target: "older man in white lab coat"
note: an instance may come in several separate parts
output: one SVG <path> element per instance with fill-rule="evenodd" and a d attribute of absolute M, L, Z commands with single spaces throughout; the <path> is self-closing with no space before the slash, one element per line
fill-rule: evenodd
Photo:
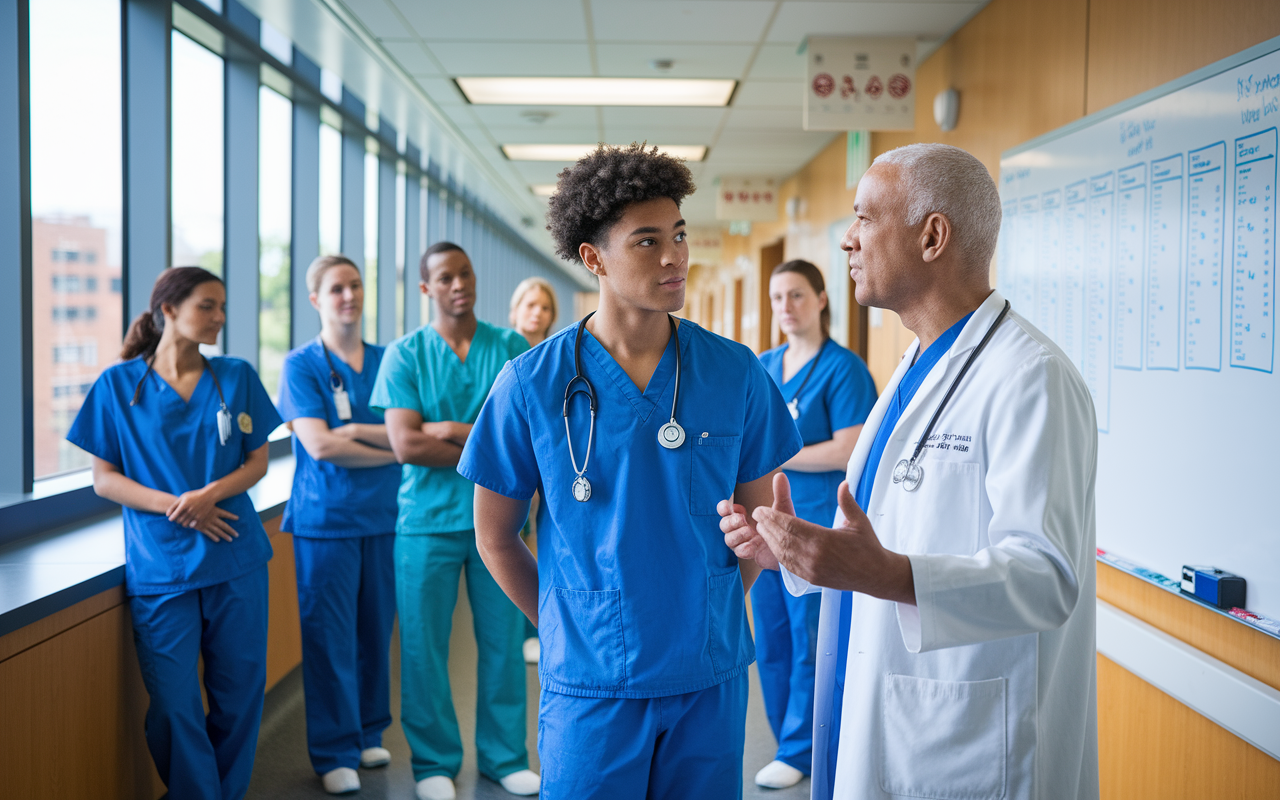
<path fill-rule="evenodd" d="M 1095 414 L 1086 385 L 1065 354 L 989 287 L 988 270 L 1002 214 L 997 189 L 983 165 L 965 151 L 943 145 L 913 145 L 881 155 L 859 183 L 853 223 L 843 240 L 860 304 L 894 310 L 916 336 L 868 419 L 851 458 L 832 530 L 793 517 L 784 475 L 776 479 L 774 508 L 758 508 L 750 521 L 726 501 L 720 505 L 727 542 L 742 556 L 782 568 L 789 589 L 796 595 L 822 587 L 815 712 L 813 797 L 863 800 L 904 797 L 955 800 L 1097 798 L 1094 491 L 1097 442 Z"/>

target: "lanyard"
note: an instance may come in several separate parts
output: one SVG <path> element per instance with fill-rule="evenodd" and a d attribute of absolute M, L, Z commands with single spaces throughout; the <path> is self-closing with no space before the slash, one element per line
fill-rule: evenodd
<path fill-rule="evenodd" d="M 967 359 L 930 420 L 923 434 L 918 441 L 910 459 L 904 459 L 896 464 L 892 474 L 893 484 L 901 483 L 906 491 L 911 492 L 918 488 L 923 478 L 923 469 L 917 462 L 939 417 L 978 355 L 983 350 L 1011 308 L 1010 302 L 1006 300 L 1003 308 L 993 323 Z"/>
<path fill-rule="evenodd" d="M 231 417 L 218 377 L 207 359 L 202 355 L 202 361 L 204 368 L 211 375 L 219 400 L 219 409 L 216 415 L 220 444 L 225 445 L 231 434 Z M 155 353 L 147 363 L 147 369 L 135 388 L 133 396 L 129 403 L 131 407 L 136 405 L 139 399 L 142 388 L 148 376 L 153 372 L 154 367 Z"/>
<path fill-rule="evenodd" d="M 821 357 L 826 348 L 827 342 L 824 340 L 817 353 L 811 361 L 809 370 L 800 386 L 796 391 L 791 400 L 787 404 L 790 414 L 794 420 L 798 420 L 800 416 L 799 403 L 799 399 L 807 384 L 814 373 Z"/>
<path fill-rule="evenodd" d="M 352 412 L 349 395 L 345 389 L 344 383 L 335 368 L 326 345 L 321 337 L 317 337 L 320 342 L 329 370 L 330 387 L 332 392 L 338 418 L 343 421 L 351 420 Z"/>

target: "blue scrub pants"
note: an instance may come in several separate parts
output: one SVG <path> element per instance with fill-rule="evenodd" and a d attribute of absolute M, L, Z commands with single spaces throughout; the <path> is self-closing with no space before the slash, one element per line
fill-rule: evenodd
<path fill-rule="evenodd" d="M 303 672 L 308 749 L 313 769 L 321 775 L 339 767 L 358 768 L 362 749 L 381 746 L 382 733 L 390 724 L 390 642 L 395 616 L 394 534 L 344 538 L 321 538 L 293 537 L 299 599 L 303 653 Z"/>
<path fill-rule="evenodd" d="M 646 699 L 587 698 L 541 691 L 538 750 L 542 769 L 541 800 L 688 800 L 737 800 L 742 797 L 742 764 L 748 696 L 748 677 L 747 672 L 710 688 L 686 694 Z"/>
<path fill-rule="evenodd" d="M 158 772 L 167 787 L 169 800 L 238 800 L 244 797 L 249 785 L 261 719 L 265 689 L 268 600 L 268 574 L 265 565 L 244 576 L 204 588 L 164 595 L 139 595 L 130 598 L 130 609 L 142 677 L 150 698 L 145 725 L 146 739 Z M 201 655 L 205 661 L 203 679 L 209 706 L 207 717 L 202 703 L 198 662 Z"/>
<path fill-rule="evenodd" d="M 757 662 L 767 717 L 778 744 L 777 759 L 809 775 L 812 763 L 813 722 L 816 650 L 821 594 L 813 594 L 796 597 L 786 590 L 779 571 L 762 570 L 751 590 Z"/>
<path fill-rule="evenodd" d="M 524 616 L 499 587 L 483 563 L 477 549 L 474 530 L 451 533 L 395 536 L 395 584 L 400 626 L 401 666 L 401 723 L 412 752 L 412 767 L 415 781 L 436 775 L 455 777 L 461 769 L 463 750 L 448 677 L 448 652 L 453 613 L 457 600 L 460 575 L 464 570 L 478 652 L 477 683 L 476 739 L 479 773 L 496 780 L 529 767 L 526 740 L 526 668 L 521 651 Z"/>

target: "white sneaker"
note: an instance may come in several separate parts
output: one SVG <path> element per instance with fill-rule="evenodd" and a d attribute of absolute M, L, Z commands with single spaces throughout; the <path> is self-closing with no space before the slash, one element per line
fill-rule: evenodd
<path fill-rule="evenodd" d="M 367 769 L 385 766 L 389 764 L 391 759 L 391 755 L 389 751 L 382 747 L 370 747 L 361 751 L 360 758 L 360 766 Z"/>
<path fill-rule="evenodd" d="M 779 789 L 788 788 L 797 784 L 803 779 L 804 775 L 801 771 L 781 761 L 774 760 L 761 769 L 755 776 L 755 783 L 763 788 Z"/>
<path fill-rule="evenodd" d="M 417 800 L 456 800 L 456 790 L 453 782 L 449 777 L 438 775 L 429 777 L 417 782 L 415 789 Z"/>
<path fill-rule="evenodd" d="M 500 779 L 500 783 L 507 792 L 514 795 L 523 796 L 537 795 L 540 790 L 540 775 L 528 769 L 524 769 L 507 775 Z M 536 643 L 536 639 L 532 640 Z"/>
<path fill-rule="evenodd" d="M 536 637 L 527 638 L 523 643 L 522 648 L 524 660 L 528 664 L 538 664 L 540 653 L 540 640 Z"/>
<path fill-rule="evenodd" d="M 322 777 L 322 784 L 327 793 L 337 795 L 358 792 L 361 786 L 356 770 L 344 767 L 340 767 L 326 772 Z"/>

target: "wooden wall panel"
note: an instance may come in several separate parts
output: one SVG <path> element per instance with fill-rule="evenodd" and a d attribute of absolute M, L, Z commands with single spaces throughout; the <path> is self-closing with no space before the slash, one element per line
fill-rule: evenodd
<path fill-rule="evenodd" d="M 72 797 L 129 800 L 158 797 L 164 790 L 144 744 L 143 720 L 147 703 L 135 652 L 127 607 L 120 603 L 0 663 L 0 773 L 3 777 L 2 795 L 25 800 L 59 800 Z"/>
<path fill-rule="evenodd" d="M 132 800 L 160 797 L 164 791 L 145 745 L 143 725 L 148 699 L 138 665 L 124 587 L 116 587 L 0 638 L 0 781 L 0 797 L 28 800 L 59 800 L 70 797 L 92 797 L 96 800 Z M 269 564 L 269 626 L 267 684 L 268 690 L 302 661 L 294 557 L 291 536 L 280 532 L 278 518 L 264 523 L 276 554 Z"/>
<path fill-rule="evenodd" d="M 1217 800 L 1277 800 L 1280 796 L 1280 763 L 1103 656 L 1098 656 L 1099 750 L 1101 797 L 1110 800 L 1164 800 L 1168 798 L 1213 798 Z"/>
<path fill-rule="evenodd" d="M 1280 34 L 1280 2 L 1265 0 L 1091 0 L 1090 13 L 1087 91 L 1087 114 L 1095 112 L 1156 87 Z"/>
<path fill-rule="evenodd" d="M 275 553 L 268 565 L 269 577 L 269 605 L 267 671 L 267 689 L 269 690 L 302 661 L 302 653 L 294 553 L 291 534 L 279 531 L 280 518 L 263 522 Z"/>

